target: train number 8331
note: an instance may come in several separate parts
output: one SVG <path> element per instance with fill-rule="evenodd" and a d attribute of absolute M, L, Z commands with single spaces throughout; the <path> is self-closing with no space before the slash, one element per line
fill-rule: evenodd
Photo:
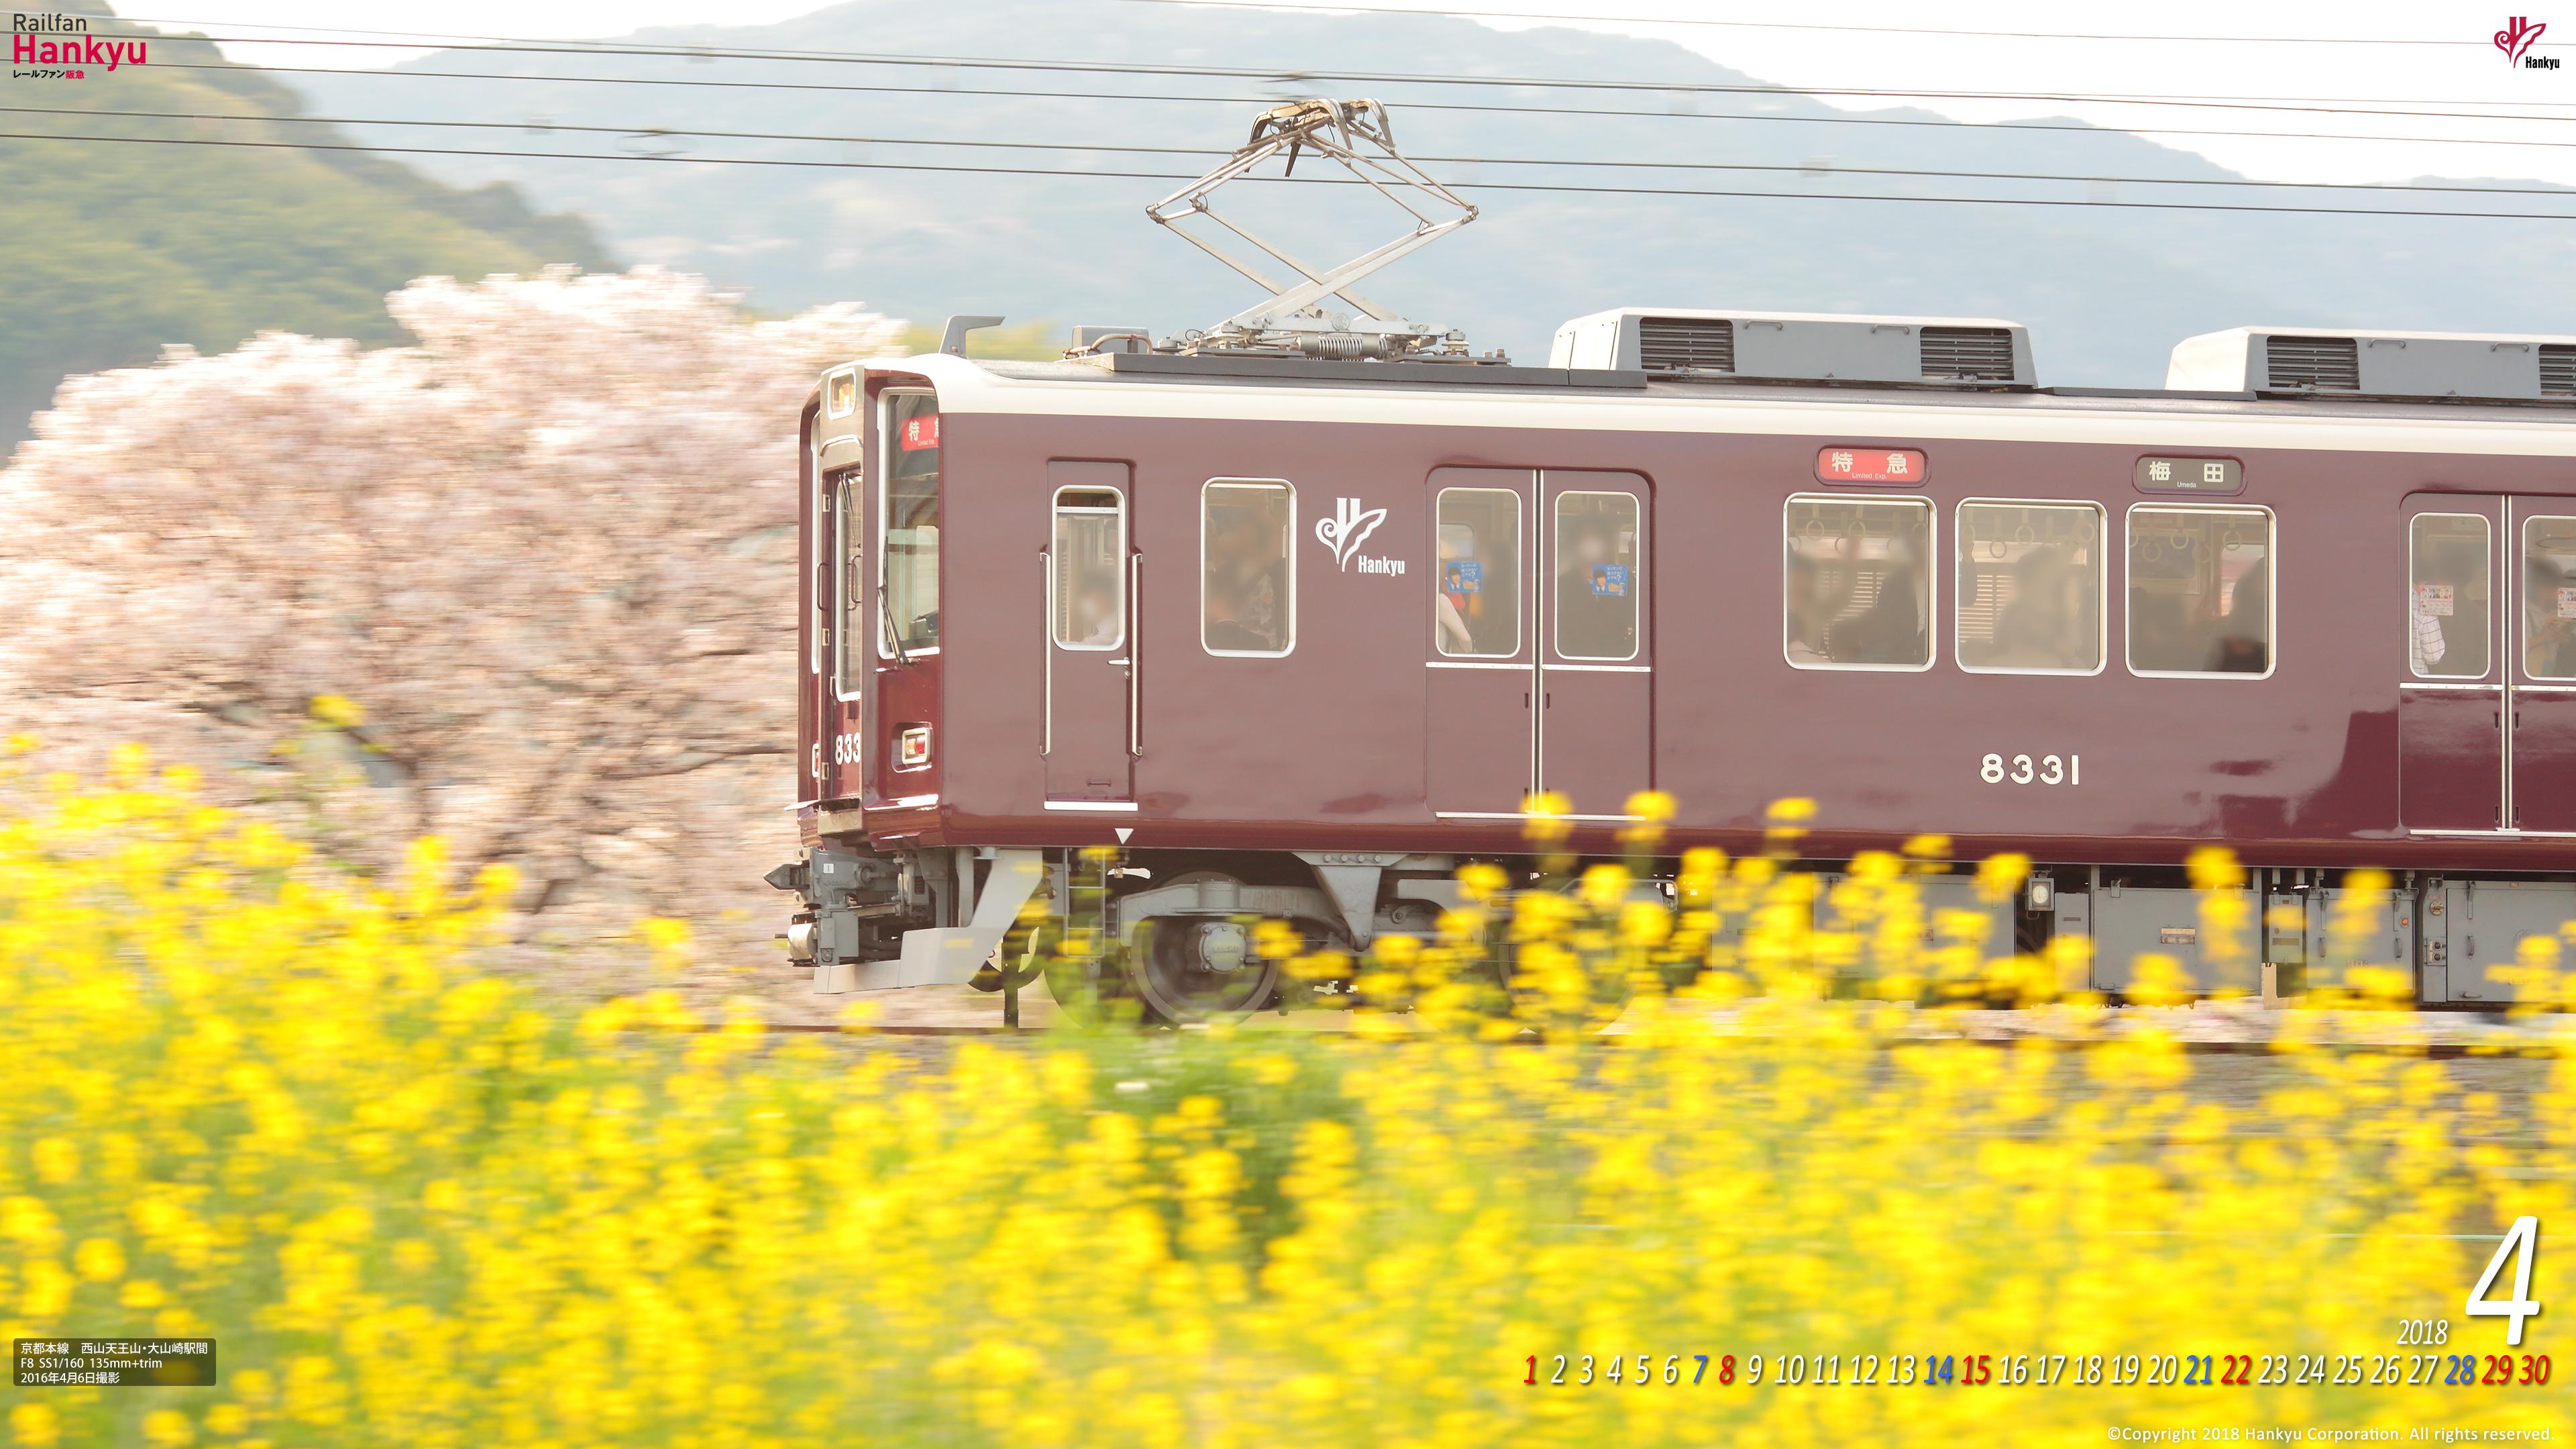
<path fill-rule="evenodd" d="M 2054 785 L 2080 785 L 2080 755 L 2043 755 L 2015 754 L 2008 757 L 1997 752 L 1983 755 L 1979 773 L 1982 780 L 1990 785 L 2002 783 Z"/>

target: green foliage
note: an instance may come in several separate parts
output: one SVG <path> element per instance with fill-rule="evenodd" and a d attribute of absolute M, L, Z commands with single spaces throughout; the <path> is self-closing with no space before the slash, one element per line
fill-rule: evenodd
<path fill-rule="evenodd" d="M 421 275 L 473 278 L 568 260 L 594 269 L 611 263 L 586 222 L 571 216 L 538 216 L 505 184 L 464 192 L 429 181 L 393 159 L 364 153 L 186 144 L 222 140 L 343 145 L 351 140 L 334 126 L 272 120 L 301 110 L 297 96 L 258 71 L 225 65 L 211 43 L 154 37 L 146 65 L 13 88 L 13 103 L 84 111 L 239 116 L 248 120 L 170 120 L 131 115 L 10 115 L 10 132 L 141 138 L 184 144 L 55 140 L 0 140 L 0 246 L 11 259 L 11 317 L 0 333 L 0 447 L 27 436 L 26 420 L 68 375 L 152 361 L 168 343 L 225 351 L 259 330 L 280 329 L 383 345 L 406 340 L 384 311 L 384 294 Z M 103 18 L 102 5 L 70 7 Z"/>

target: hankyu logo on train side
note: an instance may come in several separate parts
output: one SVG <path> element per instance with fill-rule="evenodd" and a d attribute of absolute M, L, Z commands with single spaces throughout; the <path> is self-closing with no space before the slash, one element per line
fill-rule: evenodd
<path fill-rule="evenodd" d="M 2533 56 L 2528 53 L 2546 29 L 2545 23 L 2533 23 L 2527 17 L 2510 17 L 2507 27 L 2493 34 L 2493 44 L 2506 55 L 2509 66 L 2536 69 L 2558 69 L 2560 62 L 2556 57 Z"/>
<path fill-rule="evenodd" d="M 148 43 L 138 37 L 103 41 L 90 32 L 89 17 L 51 13 L 13 13 L 11 31 L 12 79 L 88 79 L 92 71 L 114 71 L 122 66 L 146 64 Z"/>
<path fill-rule="evenodd" d="M 1348 573 L 1353 557 L 1357 558 L 1359 573 L 1402 576 L 1406 570 L 1405 560 L 1357 554 L 1359 548 L 1389 516 L 1384 508 L 1366 509 L 1362 500 L 1354 497 L 1336 498 L 1336 512 L 1331 516 L 1317 520 L 1315 536 L 1334 556 L 1340 569 Z"/>

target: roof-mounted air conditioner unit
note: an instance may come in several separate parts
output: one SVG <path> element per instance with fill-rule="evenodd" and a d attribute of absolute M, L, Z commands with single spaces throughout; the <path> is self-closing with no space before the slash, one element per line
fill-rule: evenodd
<path fill-rule="evenodd" d="M 2166 385 L 2169 390 L 2245 392 L 2292 396 L 2533 401 L 2576 398 L 2576 337 L 2244 327 L 2190 337 L 2173 348 Z"/>
<path fill-rule="evenodd" d="M 2036 385 L 2027 328 L 1994 319 L 1865 316 L 1639 308 L 1609 311 L 1575 319 L 1558 328 L 1551 354 L 1551 366 L 1629 370 L 1673 377 L 1998 388 Z"/>

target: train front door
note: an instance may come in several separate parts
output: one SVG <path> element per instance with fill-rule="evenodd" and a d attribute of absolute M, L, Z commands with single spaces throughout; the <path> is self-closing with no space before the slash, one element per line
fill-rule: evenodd
<path fill-rule="evenodd" d="M 1048 805 L 1067 809 L 1132 807 L 1135 685 L 1133 620 L 1137 557 L 1129 540 L 1130 467 L 1123 463 L 1054 461 L 1048 465 L 1051 513 L 1048 546 L 1043 556 L 1046 580 L 1046 669 L 1043 750 Z"/>
<path fill-rule="evenodd" d="M 1443 468 L 1430 476 L 1435 560 L 1428 648 L 1428 789 L 1431 808 L 1445 818 L 1517 818 L 1530 794 L 1546 790 L 1564 797 L 1576 816 L 1620 816 L 1630 795 L 1652 786 L 1651 490 L 1644 477 L 1626 472 Z"/>
<path fill-rule="evenodd" d="M 2486 495 L 2418 494 L 2406 506 L 2408 602 L 2400 684 L 2401 818 L 2409 832 L 2424 834 L 2576 833 L 2576 508 L 2563 501 Z"/>

